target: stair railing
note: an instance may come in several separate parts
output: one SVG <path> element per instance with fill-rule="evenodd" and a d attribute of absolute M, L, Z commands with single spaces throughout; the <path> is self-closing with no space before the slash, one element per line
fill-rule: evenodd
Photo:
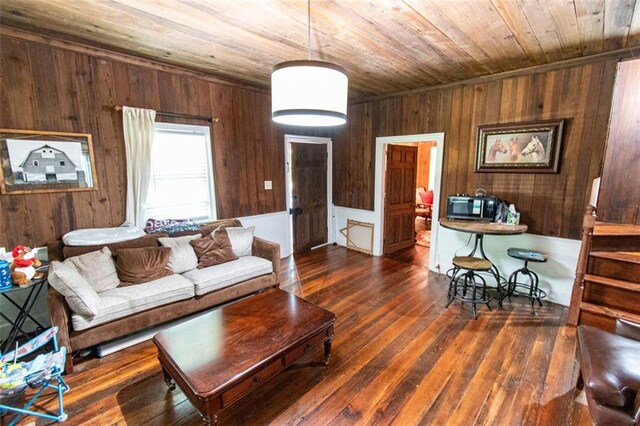
<path fill-rule="evenodd" d="M 581 245 L 577 263 L 575 277 L 573 284 L 572 293 L 567 322 L 568 325 L 577 326 L 580 312 L 580 306 L 582 301 L 584 289 L 584 277 L 586 273 L 588 264 L 588 260 L 591 247 L 591 243 L 596 220 L 596 209 L 593 205 L 588 205 L 583 217 Z"/>

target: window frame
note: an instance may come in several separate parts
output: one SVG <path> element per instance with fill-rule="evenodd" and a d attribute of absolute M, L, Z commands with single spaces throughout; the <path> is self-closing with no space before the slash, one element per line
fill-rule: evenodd
<path fill-rule="evenodd" d="M 205 142 L 205 146 L 208 175 L 208 182 L 210 205 L 209 218 L 199 219 L 187 218 L 199 222 L 204 222 L 217 220 L 217 207 L 215 187 L 215 172 L 213 159 L 211 130 L 209 126 L 205 126 L 186 124 L 162 122 L 154 122 L 154 138 L 157 131 L 169 133 L 182 134 L 200 134 L 204 136 Z M 181 218 L 172 218 L 175 219 L 183 219 Z M 153 155 L 153 147 L 152 149 L 152 157 Z M 153 168 L 153 164 L 150 166 Z M 151 179 L 149 184 L 151 185 Z"/>

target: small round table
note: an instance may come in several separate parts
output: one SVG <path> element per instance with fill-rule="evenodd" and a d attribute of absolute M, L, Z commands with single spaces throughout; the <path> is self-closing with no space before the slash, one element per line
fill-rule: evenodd
<path fill-rule="evenodd" d="M 445 228 L 462 232 L 471 233 L 475 235 L 475 240 L 473 250 L 466 256 L 474 256 L 479 249 L 480 257 L 490 261 L 484 252 L 483 241 L 485 235 L 517 235 L 525 233 L 528 229 L 527 225 L 510 225 L 484 222 L 446 219 L 439 219 L 440 225 Z M 502 276 L 493 262 L 492 270 L 497 274 L 499 281 Z M 501 294 L 501 288 L 497 289 Z"/>

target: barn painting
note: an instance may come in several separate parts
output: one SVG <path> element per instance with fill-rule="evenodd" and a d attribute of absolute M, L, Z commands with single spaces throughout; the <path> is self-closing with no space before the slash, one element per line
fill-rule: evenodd
<path fill-rule="evenodd" d="M 62 191 L 69 190 L 86 190 L 95 189 L 94 163 L 90 135 L 80 134 L 36 133 L 26 136 L 16 130 L 2 130 L 0 137 L 0 156 L 2 175 L 2 193 L 7 194 Z"/>
<path fill-rule="evenodd" d="M 26 158 L 20 165 L 22 172 L 22 178 L 24 182 L 53 182 L 78 181 L 80 186 L 87 185 L 84 181 L 84 174 L 78 171 L 74 163 L 65 152 L 54 148 L 48 145 L 43 146 L 31 151 Z"/>

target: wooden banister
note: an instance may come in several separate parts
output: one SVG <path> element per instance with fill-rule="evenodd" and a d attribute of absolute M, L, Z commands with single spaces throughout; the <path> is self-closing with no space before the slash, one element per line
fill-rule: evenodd
<path fill-rule="evenodd" d="M 568 325 L 577 326 L 579 318 L 580 308 L 584 290 L 584 277 L 586 273 L 593 232 L 596 220 L 596 209 L 593 205 L 588 205 L 583 218 L 581 246 L 577 263 L 576 270 L 567 322 Z"/>

